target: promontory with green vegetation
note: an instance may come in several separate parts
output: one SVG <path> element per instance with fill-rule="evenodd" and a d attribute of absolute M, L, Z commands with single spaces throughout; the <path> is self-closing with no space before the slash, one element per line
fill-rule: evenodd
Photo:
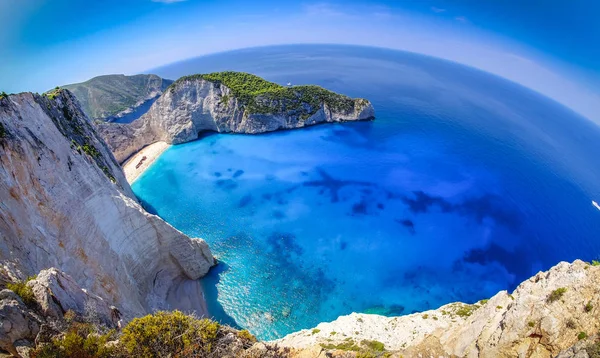
<path fill-rule="evenodd" d="M 83 110 L 90 119 L 104 121 L 111 121 L 132 113 L 139 107 L 157 98 L 173 82 L 154 75 L 141 74 L 132 76 L 118 75 L 106 75 L 95 77 L 87 81 L 80 83 L 66 85 L 60 87 L 70 90 L 74 94 L 81 104 Z"/>
<path fill-rule="evenodd" d="M 141 118 L 130 124 L 103 124 L 99 126 L 100 131 L 120 163 L 145 146 L 160 141 L 175 144 L 187 142 L 198 138 L 199 133 L 207 131 L 255 134 L 278 130 L 300 128 L 321 123 L 370 120 L 375 119 L 375 112 L 369 100 L 358 98 L 352 98 L 332 92 L 318 86 L 283 86 L 263 79 L 252 74 L 236 72 L 221 72 L 182 77 L 173 83 Z"/>

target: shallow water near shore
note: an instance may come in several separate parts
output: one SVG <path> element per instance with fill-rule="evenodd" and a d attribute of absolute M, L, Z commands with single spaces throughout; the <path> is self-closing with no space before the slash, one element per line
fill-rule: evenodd
<path fill-rule="evenodd" d="M 216 319 L 248 329 L 260 339 L 272 339 L 353 312 L 398 315 L 435 308 L 453 301 L 474 302 L 515 286 L 524 279 L 563 260 L 598 258 L 600 251 L 600 212 L 590 202 L 600 199 L 600 131 L 597 126 L 552 101 L 515 84 L 472 69 L 447 62 L 395 51 L 341 46 L 282 46 L 218 54 L 157 69 L 156 74 L 172 78 L 187 74 L 229 69 L 252 72 L 278 83 L 317 84 L 348 95 L 369 98 L 375 105 L 377 120 L 369 122 L 321 125 L 305 129 L 257 135 L 208 134 L 196 142 L 172 146 L 132 185 L 135 192 L 147 207 L 190 236 L 205 238 L 221 263 L 203 280 L 209 309 Z"/>

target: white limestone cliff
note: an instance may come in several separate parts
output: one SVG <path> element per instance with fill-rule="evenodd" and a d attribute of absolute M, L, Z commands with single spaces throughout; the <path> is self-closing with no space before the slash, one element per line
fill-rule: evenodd
<path fill-rule="evenodd" d="M 345 110 L 331 108 L 325 103 L 321 103 L 319 108 L 310 108 L 315 113 L 304 119 L 293 110 L 276 111 L 272 113 L 254 113 L 247 111 L 239 99 L 234 96 L 232 90 L 223 84 L 209 81 L 199 78 L 179 79 L 155 102 L 146 114 L 131 124 L 98 124 L 99 130 L 120 163 L 145 146 L 160 141 L 177 144 L 197 139 L 200 132 L 207 131 L 255 134 L 285 129 L 300 128 L 321 123 L 366 120 L 374 119 L 375 112 L 370 102 L 363 99 L 350 99 L 344 96 L 337 95 L 353 104 Z M 271 100 L 264 105 L 285 108 L 285 99 Z M 268 101 L 259 97 L 258 101 Z"/>
<path fill-rule="evenodd" d="M 119 308 L 126 320 L 159 309 L 180 309 L 204 314 L 205 304 L 201 295 L 193 299 L 180 300 L 176 293 L 193 285 L 200 292 L 199 280 L 215 262 L 206 243 L 202 240 L 189 238 L 156 216 L 148 213 L 137 202 L 118 164 L 104 142 L 89 123 L 72 94 L 64 89 L 45 96 L 27 93 L 0 98 L 0 263 L 13 279 L 22 279 L 49 267 L 56 267 L 71 276 L 78 285 L 89 290 Z"/>

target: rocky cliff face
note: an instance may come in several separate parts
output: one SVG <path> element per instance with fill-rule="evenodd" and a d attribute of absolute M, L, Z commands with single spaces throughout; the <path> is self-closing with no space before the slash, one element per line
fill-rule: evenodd
<path fill-rule="evenodd" d="M 353 99 L 327 91 L 340 105 L 335 105 L 326 101 L 318 101 L 320 92 L 314 95 L 310 91 L 314 86 L 301 86 L 289 88 L 281 87 L 286 91 L 285 96 L 258 95 L 249 100 L 245 100 L 223 82 L 209 80 L 196 76 L 177 80 L 152 106 L 146 114 L 132 124 L 99 124 L 100 132 L 110 147 L 118 161 L 122 162 L 145 146 L 158 141 L 164 141 L 171 144 L 179 144 L 197 139 L 200 132 L 207 131 L 256 134 L 283 129 L 300 128 L 320 123 L 365 120 L 374 119 L 374 109 L 369 101 L 362 99 Z"/>
<path fill-rule="evenodd" d="M 204 307 L 203 299 L 189 300 L 182 307 L 178 295 L 182 290 L 199 289 L 197 279 L 204 275 L 215 262 L 204 240 L 189 238 L 166 223 L 158 217 L 145 212 L 137 202 L 118 164 L 103 140 L 99 137 L 80 108 L 72 94 L 65 90 L 58 90 L 43 96 L 27 93 L 0 98 L 0 261 L 4 272 L 18 280 L 49 267 L 56 267 L 70 275 L 80 286 L 90 290 L 120 309 L 126 319 L 143 314 L 155 309 L 168 308 L 202 311 Z"/>
<path fill-rule="evenodd" d="M 286 347 L 304 348 L 300 356 L 309 357 L 325 356 L 324 351 L 350 349 L 361 347 L 364 341 L 377 341 L 382 343 L 386 350 L 395 352 L 393 356 L 418 357 L 555 357 L 560 353 L 562 357 L 572 357 L 577 352 L 584 352 L 577 357 L 588 357 L 583 347 L 593 344 L 590 340 L 577 344 L 581 340 L 598 333 L 600 329 L 600 268 L 578 260 L 571 264 L 563 262 L 546 272 L 541 272 L 523 283 L 511 294 L 503 291 L 488 300 L 472 305 L 453 303 L 435 310 L 399 317 L 388 317 L 364 314 L 353 314 L 341 317 L 330 323 L 322 323 L 312 330 L 305 330 L 289 335 L 275 343 Z"/>

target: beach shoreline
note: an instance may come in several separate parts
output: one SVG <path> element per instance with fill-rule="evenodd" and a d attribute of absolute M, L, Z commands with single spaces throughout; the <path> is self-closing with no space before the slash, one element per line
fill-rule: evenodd
<path fill-rule="evenodd" d="M 160 141 L 149 145 L 143 148 L 126 161 L 122 166 L 126 179 L 131 185 L 164 151 L 170 147 L 168 143 Z"/>

